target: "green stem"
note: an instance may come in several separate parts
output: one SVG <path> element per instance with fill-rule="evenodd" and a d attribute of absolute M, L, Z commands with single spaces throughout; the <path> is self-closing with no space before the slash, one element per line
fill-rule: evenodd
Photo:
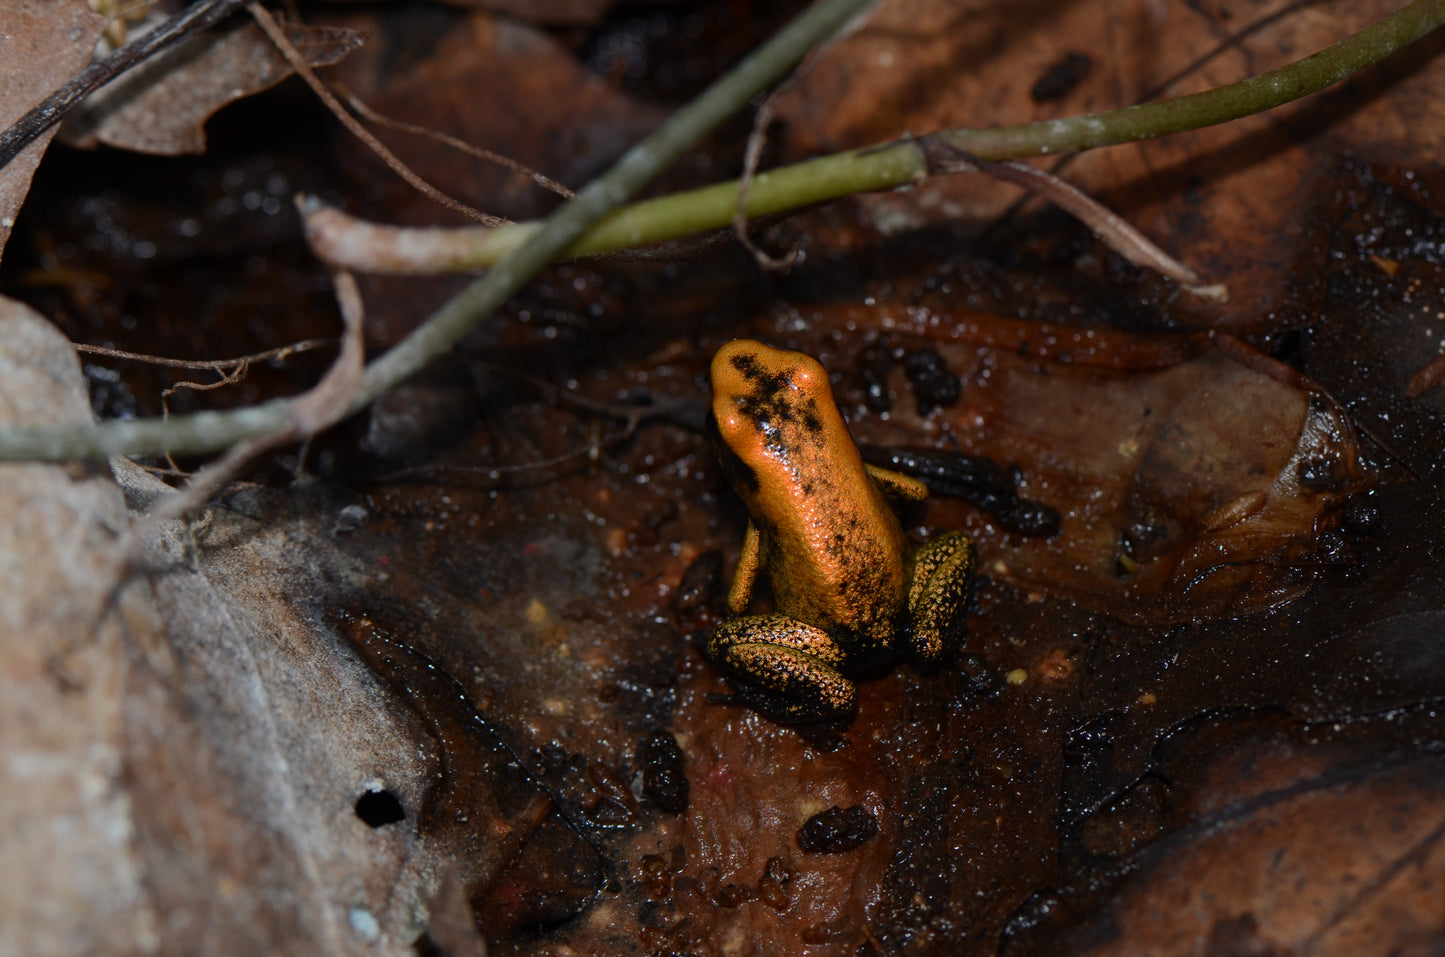
<path fill-rule="evenodd" d="M 950 145 L 988 160 L 1086 150 L 1101 146 L 1126 143 L 1219 124 L 1271 109 L 1318 91 L 1344 79 L 1423 37 L 1445 22 L 1445 0 L 1415 0 L 1394 13 L 1319 52 L 1281 68 L 1222 87 L 1169 100 L 1079 117 L 1065 125 L 1053 120 L 1006 128 L 940 134 Z"/>
<path fill-rule="evenodd" d="M 597 220 L 630 197 L 732 113 L 785 74 L 809 49 L 833 34 L 874 0 L 820 0 L 625 155 L 609 170 L 560 208 L 528 242 L 503 257 L 489 272 L 447 303 L 402 341 L 366 368 L 364 382 L 348 409 L 354 413 L 453 345 L 467 330 L 511 297 L 529 278 L 571 246 Z M 0 429 L 0 459 L 55 460 L 123 454 L 192 453 L 211 451 L 291 427 L 290 400 L 275 400 L 258 406 L 233 411 L 75 426 Z"/>
<path fill-rule="evenodd" d="M 987 160 L 1016 159 L 1094 149 L 1220 124 L 1270 109 L 1318 91 L 1373 64 L 1445 24 L 1445 0 L 1415 0 L 1397 12 L 1315 54 L 1275 70 L 1223 87 L 1164 101 L 1071 118 L 990 129 L 940 132 L 932 136 L 957 150 Z M 917 142 L 904 141 L 822 157 L 760 174 L 749 187 L 747 209 L 750 217 L 781 213 L 854 194 L 895 188 L 923 180 L 930 174 L 927 160 Z M 567 252 L 573 256 L 619 251 L 731 226 L 740 186 L 734 181 L 650 200 L 612 211 Z M 463 271 L 486 266 L 511 245 L 506 234 L 516 230 L 518 242 L 526 236 L 530 223 L 490 230 L 457 230 L 476 239 L 475 256 L 468 249 L 446 268 Z"/>
<path fill-rule="evenodd" d="M 485 231 L 449 268 L 495 267 L 367 369 L 364 385 L 351 407 L 353 412 L 419 369 L 497 307 L 547 262 L 560 257 L 626 249 L 729 226 L 737 203 L 738 183 L 726 183 L 616 209 L 643 183 L 865 5 L 867 0 L 824 0 L 792 24 L 560 210 L 539 231 L 536 223 Z M 1399 11 L 1320 52 L 1282 68 L 1224 87 L 1171 100 L 1080 117 L 986 130 L 949 131 L 935 136 L 955 149 L 990 161 L 1096 148 L 1226 122 L 1286 103 L 1335 83 L 1416 40 L 1445 22 L 1445 0 L 1414 0 Z M 230 412 L 69 427 L 0 429 L 0 459 L 49 460 L 127 454 L 210 451 L 288 427 L 289 401 L 278 400 Z M 747 207 L 750 217 L 783 212 L 856 193 L 897 187 L 924 179 L 930 171 L 922 150 L 912 140 L 825 157 L 758 175 L 749 188 Z"/>

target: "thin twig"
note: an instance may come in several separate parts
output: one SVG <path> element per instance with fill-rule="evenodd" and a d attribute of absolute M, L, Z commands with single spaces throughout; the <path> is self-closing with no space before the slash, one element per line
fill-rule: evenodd
<path fill-rule="evenodd" d="M 129 361 L 135 361 L 167 367 L 217 371 L 224 374 L 226 370 L 258 362 L 279 359 L 334 343 L 336 339 L 326 338 L 315 338 L 289 344 L 246 356 L 215 360 L 184 360 L 131 352 L 81 343 L 72 343 L 72 348 L 78 352 Z"/>
<path fill-rule="evenodd" d="M 336 271 L 332 277 L 345 328 L 340 352 L 327 372 L 315 386 L 288 404 L 291 419 L 286 427 L 236 444 L 221 458 L 191 475 L 187 484 L 174 495 L 163 500 L 148 512 L 145 520 L 136 524 L 129 534 L 129 541 L 121 554 L 134 555 L 143 543 L 149 541 L 158 527 L 201 506 L 257 456 L 279 446 L 311 438 L 345 416 L 353 397 L 361 386 L 364 367 L 364 316 L 361 298 L 354 277 L 347 271 Z"/>
<path fill-rule="evenodd" d="M 1402 9 L 1322 51 L 1281 68 L 1222 87 L 1173 99 L 1095 114 L 992 129 L 942 131 L 930 136 L 987 162 L 1025 158 L 1120 144 L 1223 123 L 1288 103 L 1344 79 L 1437 28 L 1445 19 L 1445 0 L 1415 0 Z M 359 270 L 408 274 L 474 271 L 485 268 L 527 240 L 538 227 L 529 221 L 500 229 L 415 230 L 365 224 L 365 239 L 345 236 L 328 210 L 316 204 L 310 210 L 323 211 L 327 221 L 316 225 L 308 214 L 308 236 L 318 257 Z M 929 162 L 915 139 L 911 138 L 826 156 L 758 174 L 749 184 L 745 205 L 748 218 L 793 211 L 849 195 L 897 188 L 927 179 Z M 569 257 L 594 255 L 672 240 L 730 226 L 737 212 L 740 183 L 732 181 L 645 201 L 612 212 L 564 253 Z M 414 246 L 425 256 L 402 256 Z"/>
<path fill-rule="evenodd" d="M 248 3 L 247 9 L 289 63 L 348 131 L 358 138 L 407 183 L 437 203 L 490 227 L 509 225 L 510 221 L 478 210 L 450 196 L 429 183 L 409 167 L 348 112 L 315 73 L 287 37 L 272 15 L 257 3 Z"/>
<path fill-rule="evenodd" d="M 210 370 L 221 376 L 217 381 L 208 383 L 184 381 L 174 383 L 163 390 L 160 396 L 163 420 L 170 417 L 168 399 L 182 389 L 205 391 L 236 385 L 244 381 L 253 362 L 284 359 L 292 355 L 334 343 L 334 339 L 320 338 L 300 341 L 246 356 L 217 360 L 181 360 L 73 342 L 72 347 L 78 352 L 116 359 L 141 362 L 165 367 Z M 171 453 L 167 452 L 165 456 L 169 464 L 168 474 L 184 475 L 189 474 L 180 468 Z"/>
<path fill-rule="evenodd" d="M 540 481 L 560 473 L 561 468 L 575 462 L 597 461 L 602 450 L 614 447 L 635 435 L 642 424 L 653 419 L 689 420 L 694 417 L 681 414 L 692 409 L 695 403 L 673 401 L 660 404 L 629 405 L 599 401 L 579 393 L 557 387 L 554 383 L 512 369 L 483 363 L 494 374 L 505 375 L 537 390 L 546 399 L 558 405 L 567 405 L 595 415 L 621 420 L 624 424 L 621 429 L 593 435 L 590 442 L 554 456 L 518 464 L 476 465 L 431 464 L 402 469 L 385 474 L 379 480 L 385 482 L 419 480 L 445 480 L 448 476 L 482 477 L 487 481 L 478 487 L 501 487 L 503 479 L 521 475 L 534 476 Z M 699 409 L 692 426 L 701 429 L 702 413 Z"/>
<path fill-rule="evenodd" d="M 755 93 L 780 77 L 810 47 L 867 4 L 862 0 L 824 0 L 807 11 L 555 213 L 544 225 L 526 223 L 507 228 L 495 267 L 431 316 L 422 326 L 367 368 L 364 385 L 352 406 L 354 412 L 449 348 L 464 332 L 503 303 L 525 281 L 554 258 L 611 251 L 727 226 L 738 198 L 735 182 L 616 210 L 651 177 Z M 1288 102 L 1328 86 L 1422 37 L 1445 21 L 1445 0 L 1414 0 L 1404 8 L 1323 51 L 1288 66 L 1217 90 L 1106 114 L 999 129 L 946 134 L 953 147 L 993 160 L 1099 146 L 1219 123 Z M 113 455 L 209 451 L 286 427 L 289 401 L 280 399 L 244 409 L 79 426 L 23 427 L 0 430 L 0 460 L 59 460 Z M 900 186 L 926 174 L 926 161 L 912 141 L 831 156 L 758 176 L 746 205 L 750 216 L 796 208 L 845 195 Z M 451 268 L 472 269 L 485 263 L 473 262 Z"/>
<path fill-rule="evenodd" d="M 0 169 L 6 165 L 27 146 L 43 133 L 62 120 L 66 114 L 91 93 L 143 61 L 217 24 L 244 4 L 247 0 L 200 0 L 156 29 L 143 35 L 104 59 L 92 64 L 20 118 L 0 135 Z"/>
<path fill-rule="evenodd" d="M 733 220 L 733 228 L 736 239 L 749 253 L 760 267 L 768 271 L 782 271 L 788 269 L 796 262 L 799 252 L 797 245 L 792 246 L 787 253 L 780 257 L 774 257 L 752 240 L 748 232 L 747 196 L 758 167 L 768 128 L 774 115 L 776 91 L 758 107 L 746 147 L 742 174 L 739 180 L 738 195 Z"/>
<path fill-rule="evenodd" d="M 831 34 L 872 0 L 822 0 L 806 10 L 644 140 L 627 151 L 609 171 L 591 183 L 549 218 L 528 243 L 504 257 L 485 275 L 447 303 L 407 337 L 365 369 L 363 384 L 347 411 L 357 412 L 381 393 L 410 377 L 513 295 L 530 278 L 569 247 L 598 220 L 626 200 L 756 94 L 786 72 L 812 46 Z M 289 428 L 292 401 L 278 398 L 256 406 L 222 412 L 203 412 L 166 419 L 138 419 L 70 427 L 0 429 L 0 459 L 58 460 L 126 454 L 195 453 L 223 448 Z"/>
<path fill-rule="evenodd" d="M 852 35 L 865 21 L 871 9 L 857 16 L 825 42 L 812 49 L 793 73 L 767 95 L 756 112 L 746 145 L 742 173 L 738 182 L 737 198 L 732 224 L 735 238 L 765 271 L 782 271 L 791 267 L 799 257 L 799 247 L 795 244 L 783 257 L 774 257 L 752 240 L 748 230 L 749 216 L 747 202 L 749 190 L 759 167 L 768 132 L 779 100 L 810 74 L 818 62 L 842 40 Z M 881 0 L 875 0 L 874 8 Z"/>
<path fill-rule="evenodd" d="M 570 200 L 576 194 L 571 189 L 512 158 L 472 144 L 458 138 L 431 128 L 403 122 L 378 113 L 353 93 L 347 91 L 342 87 L 348 105 L 363 118 L 380 126 L 428 138 L 474 157 L 503 167 L 527 178 L 543 189 Z"/>
<path fill-rule="evenodd" d="M 1206 284 L 1194 269 L 1171 256 L 1126 220 L 1084 192 L 1049 172 L 1018 161 L 994 163 L 955 150 L 944 143 L 926 138 L 921 144 L 927 153 L 943 148 L 950 154 L 942 158 L 931 157 L 938 171 L 976 171 L 1029 190 L 1072 215 L 1093 231 L 1106 246 L 1136 266 L 1155 271 L 1171 279 L 1196 296 L 1222 303 L 1228 300 L 1228 288 L 1221 284 Z"/>

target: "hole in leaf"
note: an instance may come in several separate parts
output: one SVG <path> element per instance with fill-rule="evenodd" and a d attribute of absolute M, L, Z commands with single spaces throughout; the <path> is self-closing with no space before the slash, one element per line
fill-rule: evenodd
<path fill-rule="evenodd" d="M 385 825 L 399 822 L 405 819 L 405 810 L 399 798 L 388 789 L 366 791 L 357 800 L 354 806 L 356 815 L 371 828 L 379 828 Z"/>

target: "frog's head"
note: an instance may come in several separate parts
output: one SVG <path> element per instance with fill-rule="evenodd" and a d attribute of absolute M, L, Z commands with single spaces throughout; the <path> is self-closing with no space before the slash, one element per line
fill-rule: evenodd
<path fill-rule="evenodd" d="M 735 340 L 724 345 L 714 357 L 711 368 L 712 396 L 710 412 L 716 421 L 719 434 L 734 452 L 749 459 L 758 454 L 786 454 L 790 449 L 822 442 L 827 410 L 834 407 L 827 373 L 816 359 L 803 353 L 776 349 L 752 340 Z"/>
<path fill-rule="evenodd" d="M 818 361 L 804 353 L 774 349 L 757 341 L 740 339 L 727 343 L 716 353 L 711 366 L 712 393 L 707 424 L 731 484 L 746 500 L 757 495 L 773 473 L 792 468 L 800 452 L 815 449 L 825 442 L 827 415 L 835 409 L 827 373 Z"/>

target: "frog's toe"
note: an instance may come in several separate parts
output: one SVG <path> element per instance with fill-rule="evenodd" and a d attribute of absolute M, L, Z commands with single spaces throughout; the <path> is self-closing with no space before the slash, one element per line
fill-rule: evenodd
<path fill-rule="evenodd" d="M 912 574 L 912 583 L 908 597 L 910 612 L 917 616 L 922 605 L 934 600 L 929 591 L 940 576 L 967 578 L 973 568 L 974 554 L 972 542 L 968 535 L 961 531 L 952 531 L 938 537 L 915 552 Z"/>

